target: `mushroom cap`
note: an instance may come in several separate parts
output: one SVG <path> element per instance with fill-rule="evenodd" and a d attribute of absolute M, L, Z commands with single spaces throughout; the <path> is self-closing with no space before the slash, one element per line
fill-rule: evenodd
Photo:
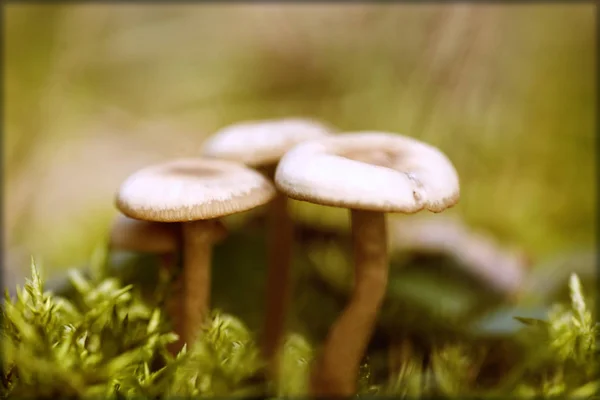
<path fill-rule="evenodd" d="M 490 287 L 494 288 L 503 293 L 509 294 L 518 292 L 525 278 L 526 268 L 525 258 L 520 252 L 500 247 L 492 237 L 479 232 L 475 232 L 461 221 L 454 218 L 411 218 L 399 220 L 388 225 L 392 250 L 425 251 L 429 253 L 439 253 L 451 256 L 458 261 L 459 265 L 472 274 L 479 277 Z"/>
<path fill-rule="evenodd" d="M 441 212 L 459 201 L 459 179 L 455 169 L 447 157 L 434 147 L 411 138 L 394 133 L 365 131 L 348 133 L 309 141 L 299 144 L 285 154 L 279 163 L 275 176 L 276 187 L 293 199 L 331 206 L 385 212 L 414 213 L 424 209 L 434 212 Z"/>
<path fill-rule="evenodd" d="M 203 156 L 224 159 L 241 162 L 252 167 L 258 167 L 277 163 L 282 156 L 291 148 L 300 142 L 325 136 L 333 133 L 335 129 L 318 121 L 306 118 L 286 118 L 274 120 L 246 121 L 228 126 L 218 131 L 205 142 L 201 151 Z"/>
<path fill-rule="evenodd" d="M 276 193 L 274 186 L 263 175 L 240 164 L 223 160 L 195 158 L 184 158 L 147 167 L 136 172 L 127 178 L 120 187 L 116 199 L 116 206 L 124 214 L 132 218 L 149 221 L 164 222 L 182 222 L 217 218 L 248 210 L 267 203 L 273 199 Z"/>
<path fill-rule="evenodd" d="M 116 249 L 139 252 L 160 254 L 173 252 L 177 251 L 179 226 L 174 224 L 145 221 L 130 218 L 120 213 L 114 221 L 110 234 L 110 246 Z"/>

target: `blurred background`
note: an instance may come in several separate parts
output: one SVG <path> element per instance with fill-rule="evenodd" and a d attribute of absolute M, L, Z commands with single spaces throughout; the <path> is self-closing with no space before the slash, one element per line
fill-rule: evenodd
<path fill-rule="evenodd" d="M 242 120 L 297 116 L 311 117 L 330 122 L 342 130 L 383 130 L 404 133 L 439 147 L 454 162 L 461 179 L 461 203 L 444 215 L 458 218 L 470 228 L 492 237 L 503 248 L 521 250 L 530 264 L 565 254 L 580 254 L 594 251 L 596 214 L 595 165 L 595 7 L 591 4 L 489 5 L 467 4 L 431 5 L 393 4 L 244 4 L 152 5 L 118 4 L 54 5 L 13 4 L 5 6 L 4 65 L 4 278 L 7 286 L 27 275 L 32 254 L 51 275 L 87 261 L 95 246 L 102 242 L 116 213 L 112 198 L 120 182 L 139 167 L 170 158 L 196 155 L 204 138 L 225 125 Z M 323 208 L 316 213 L 304 210 L 302 219 L 332 225 L 347 223 L 347 214 Z"/>

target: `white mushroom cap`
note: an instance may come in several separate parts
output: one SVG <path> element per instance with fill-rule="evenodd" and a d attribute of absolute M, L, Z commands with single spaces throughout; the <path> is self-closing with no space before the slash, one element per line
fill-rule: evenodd
<path fill-rule="evenodd" d="M 173 252 L 177 250 L 178 240 L 179 225 L 174 224 L 145 221 L 130 218 L 120 213 L 113 223 L 110 235 L 110 246 L 116 249 L 160 254 Z"/>
<path fill-rule="evenodd" d="M 378 132 L 354 132 L 308 141 L 295 146 L 280 160 L 275 177 L 276 186 L 291 198 L 324 205 L 385 212 L 413 213 L 425 209 L 435 212 L 441 212 L 459 201 L 459 180 L 455 169 L 447 157 L 436 148 L 411 138 L 394 133 Z"/>
<path fill-rule="evenodd" d="M 280 158 L 293 146 L 304 141 L 325 136 L 334 132 L 333 128 L 318 121 L 306 118 L 287 118 L 275 120 L 247 121 L 228 126 L 217 132 L 206 141 L 202 149 L 202 156 L 213 157 L 241 162 L 249 166 L 255 167 L 277 163 Z"/>
<path fill-rule="evenodd" d="M 267 203 L 273 199 L 276 193 L 275 189 L 269 181 L 259 173 L 234 162 L 212 159 L 191 158 L 189 159 L 180 159 L 144 168 L 131 175 L 121 186 L 117 195 L 116 204 L 120 211 L 131 218 L 161 222 L 181 222 L 216 218 L 248 210 Z"/>

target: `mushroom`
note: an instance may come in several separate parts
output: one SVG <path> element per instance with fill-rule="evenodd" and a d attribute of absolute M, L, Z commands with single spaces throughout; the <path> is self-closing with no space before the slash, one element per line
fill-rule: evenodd
<path fill-rule="evenodd" d="M 110 249 L 153 254 L 159 255 L 161 262 L 161 268 L 167 271 L 174 268 L 175 256 L 180 249 L 180 239 L 181 227 L 176 223 L 166 223 L 147 221 L 130 218 L 120 213 L 115 219 L 110 234 Z M 166 310 L 173 324 L 175 332 L 180 334 L 179 340 L 170 346 L 170 350 L 175 354 L 183 345 L 183 339 L 181 335 L 183 327 L 183 321 L 181 313 L 182 299 L 180 288 L 182 284 L 180 277 L 177 278 L 170 289 L 172 295 L 167 299 Z M 225 238 L 227 234 L 225 226 L 219 223 L 215 232 L 215 241 L 219 241 Z"/>
<path fill-rule="evenodd" d="M 287 118 L 282 119 L 255 121 L 247 121 L 228 126 L 215 133 L 203 146 L 202 155 L 241 162 L 262 172 L 273 180 L 278 161 L 288 150 L 300 142 L 325 136 L 334 132 L 333 128 L 315 120 L 304 118 Z M 262 335 L 261 349 L 273 378 L 277 370 L 278 354 L 284 333 L 285 317 L 289 300 L 291 254 L 293 238 L 293 226 L 288 210 L 287 196 L 279 193 L 270 205 L 269 258 L 266 297 L 266 317 Z"/>
<path fill-rule="evenodd" d="M 176 224 L 168 224 L 139 220 L 130 218 L 120 213 L 113 222 L 110 234 L 110 248 L 114 250 L 120 250 L 156 254 L 167 254 L 175 252 L 178 246 L 178 228 Z"/>
<path fill-rule="evenodd" d="M 411 138 L 392 133 L 367 131 L 343 134 L 302 143 L 290 150 L 280 161 L 275 177 L 276 187 L 293 199 L 329 206 L 348 208 L 350 212 L 355 271 L 353 288 L 349 302 L 344 311 L 331 328 L 311 379 L 311 390 L 315 396 L 349 396 L 354 394 L 359 367 L 374 328 L 376 317 L 384 298 L 388 275 L 388 257 L 386 223 L 386 213 L 415 213 L 422 210 L 441 212 L 459 201 L 459 179 L 451 161 L 436 148 Z"/>
<path fill-rule="evenodd" d="M 271 166 L 271 175 L 275 173 L 275 168 L 283 154 L 297 144 L 307 140 L 320 138 L 334 132 L 333 127 L 312 119 L 304 118 L 284 118 L 267 120 L 247 121 L 230 125 L 216 132 L 205 142 L 202 148 L 202 156 L 213 157 L 239 162 L 251 167 L 269 170 Z"/>
<path fill-rule="evenodd" d="M 481 232 L 474 231 L 457 218 L 414 218 L 410 221 L 399 221 L 390 226 L 391 251 L 402 251 L 423 252 L 431 254 L 441 254 L 453 257 L 464 271 L 478 279 L 490 290 L 508 299 L 516 298 L 524 282 L 528 264 L 526 255 L 519 251 L 500 247 L 492 237 Z"/>
<path fill-rule="evenodd" d="M 236 163 L 228 161 L 196 158 L 190 159 L 184 158 L 144 168 L 129 176 L 120 187 L 116 197 L 116 204 L 119 210 L 128 217 L 140 220 L 158 222 L 180 222 L 183 248 L 183 325 L 181 334 L 184 342 L 191 346 L 209 309 L 210 289 L 210 267 L 212 246 L 223 234 L 218 218 L 251 209 L 267 203 L 275 197 L 275 190 L 272 184 L 259 173 Z"/>
<path fill-rule="evenodd" d="M 155 254 L 159 256 L 161 260 L 161 268 L 167 270 L 172 269 L 173 257 L 178 248 L 179 236 L 178 224 L 169 224 L 132 219 L 122 214 L 119 214 L 112 225 L 109 245 L 111 250 L 131 251 L 135 252 Z M 167 308 L 167 312 L 172 321 L 176 332 L 180 332 L 180 316 L 178 304 L 179 302 L 174 299 L 170 299 Z"/>

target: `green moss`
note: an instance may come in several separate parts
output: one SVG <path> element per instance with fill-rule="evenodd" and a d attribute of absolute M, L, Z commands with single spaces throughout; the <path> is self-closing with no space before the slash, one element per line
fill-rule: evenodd
<path fill-rule="evenodd" d="M 32 261 L 31 276 L 24 288 L 19 288 L 15 298 L 6 297 L 2 310 L 3 353 L 0 390 L 0 396 L 7 399 L 27 397 L 50 398 L 60 397 L 87 398 L 91 396 L 160 398 L 188 396 L 287 396 L 306 395 L 310 366 L 315 354 L 311 344 L 301 335 L 291 334 L 285 342 L 281 368 L 281 381 L 276 385 L 265 380 L 265 370 L 252 332 L 236 317 L 216 311 L 211 314 L 191 352 L 184 348 L 175 358 L 167 352 L 166 345 L 176 340 L 176 335 L 170 332 L 159 306 L 143 300 L 137 288 L 132 285 L 123 286 L 117 278 L 104 275 L 99 268 L 92 279 L 86 279 L 77 271 L 71 271 L 70 280 L 77 293 L 69 300 L 46 291 L 40 274 Z M 371 349 L 358 377 L 359 395 L 380 394 L 414 398 L 436 396 L 450 397 L 467 395 L 482 398 L 500 396 L 591 396 L 600 388 L 597 341 L 600 333 L 600 324 L 595 322 L 578 277 L 574 274 L 569 278 L 570 302 L 554 304 L 546 319 L 518 318 L 524 325 L 523 329 L 505 339 L 502 345 L 457 335 L 437 336 L 431 346 L 424 346 L 415 338 L 405 337 L 403 350 L 399 354 L 399 368 L 382 375 L 378 365 L 388 359 L 387 350 Z M 501 351 L 504 365 L 499 376 L 494 353 L 500 347 L 511 349 Z M 100 268 L 105 261 L 99 252 L 94 265 Z"/>

